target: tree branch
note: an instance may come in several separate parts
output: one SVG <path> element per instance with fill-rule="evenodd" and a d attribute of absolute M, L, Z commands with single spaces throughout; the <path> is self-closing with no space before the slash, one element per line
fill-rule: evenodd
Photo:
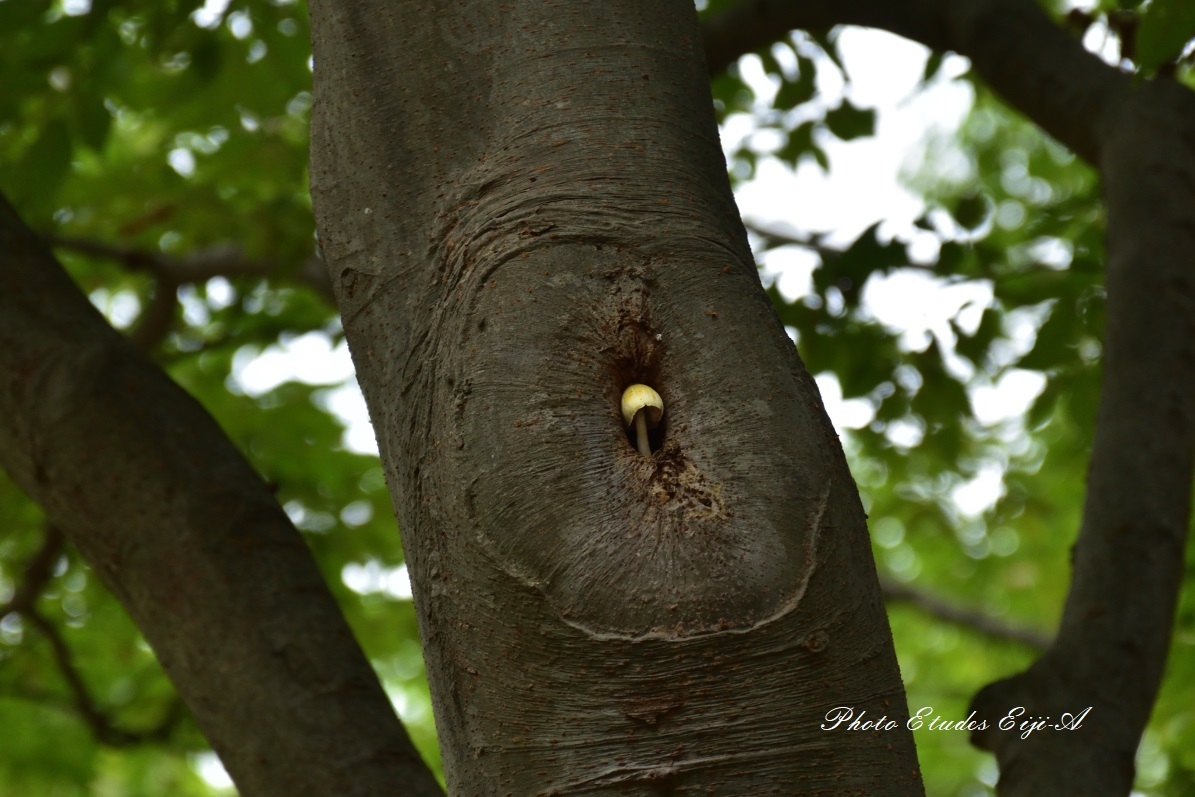
<path fill-rule="evenodd" d="M 4 200 L 0 205 L 0 463 L 71 541 L 126 607 L 245 797 L 302 797 L 332 794 L 361 797 L 393 794 L 397 783 L 419 797 L 442 794 L 439 787 L 412 746 L 303 541 L 267 487 L 202 408 L 132 344 L 108 326 L 49 253 Z"/>
<path fill-rule="evenodd" d="M 285 273 L 282 264 L 268 260 L 253 260 L 246 258 L 240 246 L 230 243 L 221 244 L 198 250 L 182 257 L 173 257 L 160 253 L 85 239 L 50 235 L 45 238 L 52 247 L 65 249 L 89 256 L 114 260 L 123 264 L 132 271 L 145 271 L 157 277 L 165 284 L 176 286 L 202 283 L 216 277 L 234 278 L 243 277 L 271 278 Z M 318 255 L 313 254 L 292 275 L 294 279 L 311 288 L 329 301 L 334 301 L 330 280 Z"/>
<path fill-rule="evenodd" d="M 945 27 L 926 7 L 936 4 L 922 0 L 907 2 L 892 2 L 885 0 L 854 0 L 799 2 L 788 0 L 744 0 L 706 19 L 702 26 L 707 64 L 712 74 L 718 74 L 747 53 L 754 52 L 786 36 L 789 32 L 798 29 L 819 33 L 841 24 L 881 28 L 923 43 L 935 49 L 948 49 Z"/>
<path fill-rule="evenodd" d="M 181 703 L 175 700 L 158 725 L 143 731 L 127 731 L 116 726 L 98 705 L 73 662 L 69 648 L 56 627 L 36 608 L 36 603 L 52 576 L 55 565 L 63 553 L 65 539 L 56 526 L 46 525 L 42 544 L 26 566 L 23 577 L 10 600 L 0 608 L 0 620 L 12 613 L 18 613 L 46 637 L 50 644 L 56 662 L 73 697 L 74 710 L 92 730 L 102 743 L 112 746 L 124 746 L 167 738 L 183 716 Z"/>
<path fill-rule="evenodd" d="M 174 327 L 178 305 L 178 285 L 164 278 L 157 278 L 154 283 L 148 305 L 138 318 L 136 324 L 129 334 L 129 338 L 136 346 L 144 351 L 151 352 L 164 340 Z"/>
<path fill-rule="evenodd" d="M 764 249 L 769 249 L 781 246 L 797 246 L 814 252 L 824 260 L 843 254 L 842 249 L 826 246 L 822 241 L 823 236 L 819 234 L 811 234 L 803 237 L 786 232 L 775 230 L 750 221 L 744 220 L 744 226 L 747 231 L 763 240 Z"/>
<path fill-rule="evenodd" d="M 46 241 L 52 246 L 85 255 L 118 261 L 130 270 L 147 272 L 154 277 L 154 286 L 147 306 L 129 335 L 130 340 L 142 350 L 151 351 L 169 334 L 174 324 L 178 302 L 177 289 L 183 285 L 202 283 L 216 277 L 232 278 L 245 277 L 269 278 L 278 276 L 284 271 L 276 262 L 247 259 L 238 245 L 228 243 L 202 249 L 180 258 L 172 257 L 160 253 L 91 240 L 60 236 L 45 236 Z M 335 304 L 330 280 L 320 257 L 313 254 L 293 275 L 294 279 L 312 289 L 330 303 Z"/>
<path fill-rule="evenodd" d="M 73 661 L 70 650 L 58 629 L 41 612 L 31 609 L 23 612 L 23 616 L 42 633 L 49 643 L 56 663 L 72 695 L 75 710 L 101 743 L 115 747 L 125 747 L 152 741 L 161 741 L 168 738 L 184 716 L 182 704 L 177 699 L 172 700 L 165 713 L 158 723 L 146 730 L 132 731 L 119 727 L 98 704 Z"/>
<path fill-rule="evenodd" d="M 762 239 L 765 250 L 781 246 L 795 246 L 809 250 L 818 255 L 824 266 L 832 267 L 835 259 L 843 255 L 845 250 L 837 247 L 829 246 L 823 243 L 823 234 L 815 233 L 803 237 L 765 227 L 749 221 L 744 221 L 744 227 L 751 233 Z M 892 268 L 902 270 L 926 272 L 937 275 L 936 264 L 923 264 L 906 262 Z M 945 278 L 953 275 L 939 275 Z"/>
<path fill-rule="evenodd" d="M 844 254 L 844 249 L 823 243 L 825 235 L 821 233 L 814 233 L 803 236 L 770 228 L 750 221 L 744 221 L 745 229 L 762 240 L 764 250 L 785 246 L 795 246 L 815 252 L 826 266 L 832 264 L 834 259 Z M 893 267 L 894 270 L 908 270 L 925 272 L 947 280 L 964 280 L 981 278 L 994 281 L 1007 277 L 1017 277 L 1033 273 L 1057 273 L 1057 268 L 1039 263 L 1027 265 L 1019 268 L 1014 274 L 999 274 L 989 263 L 978 263 L 978 274 L 972 276 L 959 274 L 940 273 L 937 262 L 919 263 L 906 262 Z"/>
<path fill-rule="evenodd" d="M 33 610 L 37 600 L 52 576 L 55 563 L 62 554 L 64 539 L 61 532 L 53 524 L 45 524 L 42 544 L 25 567 L 22 580 L 17 586 L 11 599 L 0 607 L 0 620 L 12 613 L 25 614 Z"/>
<path fill-rule="evenodd" d="M 882 578 L 881 583 L 886 603 L 906 603 L 938 619 L 955 624 L 989 637 L 996 639 L 1014 642 L 1039 650 L 1045 650 L 1050 644 L 1050 637 L 1034 629 L 1010 625 L 982 611 L 958 606 L 915 588 Z"/>
<path fill-rule="evenodd" d="M 1100 120 L 1132 91 L 1132 78 L 1103 63 L 1052 21 L 1033 0 L 834 0 L 794 3 L 781 0 L 746 0 L 709 19 L 703 27 L 707 59 L 712 73 L 720 72 L 740 57 L 785 36 L 791 29 L 824 30 L 843 23 L 883 29 L 919 42 L 935 50 L 951 50 L 968 57 L 977 73 L 1004 99 L 1076 153 L 1095 164 L 1098 158 Z"/>

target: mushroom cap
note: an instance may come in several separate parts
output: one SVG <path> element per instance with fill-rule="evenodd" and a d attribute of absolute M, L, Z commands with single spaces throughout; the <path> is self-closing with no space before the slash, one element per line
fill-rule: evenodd
<path fill-rule="evenodd" d="M 660 395 L 651 387 L 641 384 L 632 384 L 624 390 L 621 399 L 621 410 L 624 421 L 628 427 L 632 425 L 636 414 L 641 410 L 646 410 L 645 420 L 649 428 L 654 428 L 664 415 L 664 407 Z"/>

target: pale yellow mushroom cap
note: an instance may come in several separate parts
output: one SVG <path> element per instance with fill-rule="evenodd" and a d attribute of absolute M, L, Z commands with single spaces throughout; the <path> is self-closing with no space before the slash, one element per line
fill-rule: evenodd
<path fill-rule="evenodd" d="M 664 415 L 664 407 L 660 395 L 651 387 L 641 384 L 632 384 L 624 390 L 621 399 L 621 410 L 624 420 L 628 427 L 633 424 L 636 413 L 646 408 L 645 419 L 649 428 L 654 428 Z"/>

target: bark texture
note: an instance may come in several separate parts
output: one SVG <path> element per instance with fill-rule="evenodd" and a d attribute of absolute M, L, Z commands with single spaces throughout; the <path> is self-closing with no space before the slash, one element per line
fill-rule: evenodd
<path fill-rule="evenodd" d="M 799 3 L 747 0 L 707 26 L 706 45 L 719 65 L 779 37 L 794 27 L 824 28 L 840 22 L 876 26 L 970 57 L 976 71 L 1012 105 L 1100 170 L 1107 209 L 1107 326 L 1104 345 L 1103 386 L 1082 525 L 1074 553 L 1073 580 L 1056 640 L 1027 672 L 988 686 L 977 695 L 974 707 L 991 722 L 1017 706 L 1027 707 L 1026 716 L 1059 718 L 1093 707 L 1080 732 L 1039 732 L 1022 741 L 1017 733 L 993 731 L 976 736 L 975 743 L 996 753 L 1001 769 L 999 794 L 1014 797 L 1041 795 L 1126 795 L 1132 788 L 1135 752 L 1156 696 L 1170 642 L 1189 529 L 1195 426 L 1195 95 L 1168 80 L 1135 80 L 1102 63 L 1051 22 L 1032 0 L 857 0 Z"/>
<path fill-rule="evenodd" d="M 222 433 L 210 416 L 143 354 L 110 327 L 11 208 L 0 197 L 0 461 L 13 479 L 70 539 L 127 609 L 245 797 L 407 794 L 428 797 L 442 793 L 410 743 L 299 535 L 262 481 Z"/>
<path fill-rule="evenodd" d="M 312 4 L 316 64 L 312 184 L 322 244 L 395 501 L 414 589 L 449 788 L 461 795 L 653 794 L 703 790 L 723 795 L 921 793 L 903 696 L 856 490 L 814 387 L 764 295 L 727 182 L 691 2 L 520 3 L 319 2 Z M 667 411 L 651 457 L 636 453 L 619 418 L 619 395 L 632 382 L 646 382 L 662 394 Z M 893 719 L 900 728 L 879 734 L 820 730 L 827 712 L 838 705 Z"/>

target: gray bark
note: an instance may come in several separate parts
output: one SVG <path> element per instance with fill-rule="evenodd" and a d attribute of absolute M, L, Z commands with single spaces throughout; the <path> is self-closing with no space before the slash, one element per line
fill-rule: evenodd
<path fill-rule="evenodd" d="M 130 613 L 244 797 L 322 797 L 330 794 L 375 797 L 397 793 L 428 797 L 443 793 L 413 748 L 299 535 L 266 486 L 209 415 L 142 353 L 110 327 L 11 208 L 0 197 L 0 464 L 68 537 Z"/>
<path fill-rule="evenodd" d="M 880 27 L 970 57 L 977 73 L 1012 105 L 1100 170 L 1107 209 L 1107 327 L 1104 340 L 1103 385 L 1083 520 L 1074 554 L 1073 580 L 1056 640 L 1027 672 L 985 687 L 976 697 L 975 707 L 992 722 L 1017 705 L 1056 723 L 1062 713 L 1093 709 L 1080 733 L 1036 733 L 1023 742 L 1016 733 L 988 731 L 973 741 L 996 754 L 1001 768 L 1000 795 L 1128 795 L 1133 781 L 1135 752 L 1157 694 L 1170 641 L 1189 528 L 1195 440 L 1195 130 L 1195 95 L 1168 80 L 1135 80 L 1102 63 L 1051 22 L 1032 0 L 854 0 L 802 3 L 747 0 L 706 27 L 706 46 L 722 64 L 795 28 L 850 23 Z"/>
<path fill-rule="evenodd" d="M 412 580 L 450 793 L 466 795 L 639 794 L 701 789 L 723 795 L 921 793 L 903 697 L 858 496 L 814 386 L 764 296 L 726 180 L 692 3 L 624 0 L 591 4 L 318 2 L 312 3 L 315 56 L 312 186 L 322 244 L 393 494 Z M 661 392 L 667 409 L 659 450 L 646 458 L 633 450 L 619 414 L 619 394 L 631 382 L 646 382 Z M 843 705 L 895 720 L 899 729 L 878 733 L 820 731 L 827 710 Z"/>

